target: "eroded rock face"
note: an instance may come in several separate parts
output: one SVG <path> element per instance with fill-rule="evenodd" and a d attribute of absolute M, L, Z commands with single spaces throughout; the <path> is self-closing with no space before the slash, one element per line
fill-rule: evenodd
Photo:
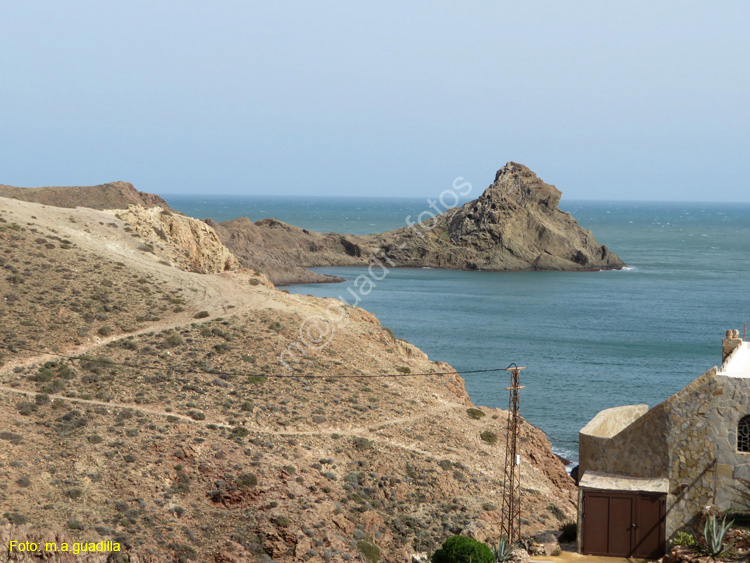
<path fill-rule="evenodd" d="M 495 180 L 478 199 L 438 216 L 435 220 L 381 235 L 377 242 L 397 264 L 404 266 L 432 267 L 477 270 L 585 270 L 618 269 L 625 264 L 605 246 L 598 244 L 590 230 L 582 229 L 571 215 L 558 209 L 561 193 L 556 187 L 545 183 L 523 164 L 510 162 L 497 172 Z"/>
<path fill-rule="evenodd" d="M 211 222 L 222 240 L 245 266 L 261 269 L 277 284 L 322 281 L 334 281 L 303 269 L 309 267 L 339 265 L 343 266 L 368 265 L 374 256 L 391 267 L 427 267 L 453 269 L 509 271 L 536 270 L 585 271 L 621 268 L 626 264 L 605 246 L 598 244 L 590 230 L 581 228 L 571 215 L 558 209 L 561 193 L 555 186 L 545 183 L 524 165 L 510 162 L 497 172 L 494 181 L 479 198 L 427 221 L 385 233 L 362 236 L 315 232 L 289 225 L 274 219 L 266 219 L 253 223 L 244 218 L 218 224 Z"/>
<path fill-rule="evenodd" d="M 145 241 L 146 247 L 183 269 L 200 273 L 212 274 L 240 268 L 239 262 L 223 244 L 214 230 L 204 222 L 178 214 L 159 207 L 149 208 L 131 206 L 126 210 L 109 210 L 117 217 L 129 223 L 132 227 Z"/>

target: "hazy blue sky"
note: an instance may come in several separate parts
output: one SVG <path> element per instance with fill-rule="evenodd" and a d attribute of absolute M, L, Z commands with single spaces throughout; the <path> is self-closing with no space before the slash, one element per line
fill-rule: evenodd
<path fill-rule="evenodd" d="M 571 1 L 539 2 L 462 1 L 292 2 L 129 0 L 125 2 L 0 0 L 0 183 L 25 186 L 87 184 L 126 179 L 139 189 L 159 193 L 200 193 L 436 196 L 460 175 L 473 183 L 477 195 L 507 160 L 525 163 L 571 199 L 750 200 L 750 3 L 742 2 Z"/>

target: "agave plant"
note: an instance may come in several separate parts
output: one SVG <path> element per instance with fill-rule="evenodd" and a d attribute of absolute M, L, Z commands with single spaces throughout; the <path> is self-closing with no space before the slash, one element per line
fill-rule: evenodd
<path fill-rule="evenodd" d="M 706 546 L 705 550 L 708 555 L 714 558 L 718 556 L 725 551 L 723 544 L 724 539 L 729 528 L 734 521 L 726 522 L 726 515 L 722 520 L 721 524 L 718 523 L 715 515 L 711 515 L 710 519 L 706 519 L 704 530 L 704 539 Z"/>
<path fill-rule="evenodd" d="M 501 537 L 498 541 L 497 548 L 493 550 L 495 557 L 495 561 L 498 563 L 506 563 L 511 557 L 512 546 L 510 545 L 505 537 Z"/>

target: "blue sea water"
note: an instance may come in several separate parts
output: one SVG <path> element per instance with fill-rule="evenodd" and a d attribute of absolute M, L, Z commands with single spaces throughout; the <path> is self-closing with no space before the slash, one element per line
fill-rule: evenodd
<path fill-rule="evenodd" d="M 739 328 L 750 319 L 750 204 L 587 202 L 564 200 L 560 205 L 628 264 L 626 270 L 588 273 L 544 272 L 503 273 L 394 268 L 368 295 L 362 297 L 359 305 L 376 314 L 398 337 L 407 339 L 428 353 L 431 359 L 447 361 L 460 371 L 501 367 L 513 362 L 528 368 L 522 372 L 521 412 L 525 418 L 549 434 L 556 452 L 576 461 L 578 431 L 600 410 L 614 406 L 643 403 L 654 406 L 721 361 L 720 339 L 727 328 Z M 292 198 L 171 198 L 169 204 L 190 215 L 221 220 L 245 215 L 254 220 L 272 216 L 308 229 L 357 233 L 377 232 L 403 226 L 406 215 L 416 216 L 428 207 L 424 199 Z M 507 373 L 465 375 L 467 390 L 476 404 L 508 408 Z M 289 291 L 354 300 L 347 287 L 356 292 L 352 281 L 367 268 L 318 268 L 346 279 L 346 283 L 291 286 Z"/>

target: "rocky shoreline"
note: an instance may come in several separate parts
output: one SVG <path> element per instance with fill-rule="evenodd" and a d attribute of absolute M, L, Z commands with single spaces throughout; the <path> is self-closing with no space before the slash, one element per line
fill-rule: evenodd
<path fill-rule="evenodd" d="M 447 190 L 435 201 L 427 200 L 426 210 L 413 219 L 407 215 L 404 228 L 377 234 L 361 235 L 316 232 L 269 218 L 254 222 L 245 217 L 219 223 L 209 218 L 203 220 L 244 267 L 262 272 L 277 286 L 296 284 L 343 282 L 342 278 L 310 271 L 312 267 L 339 266 L 368 266 L 379 261 L 391 268 L 428 268 L 477 271 L 575 271 L 586 272 L 624 268 L 625 263 L 605 245 L 599 244 L 590 230 L 580 227 L 572 215 L 557 208 L 562 194 L 554 185 L 545 183 L 525 165 L 510 161 L 497 172 L 493 182 L 480 197 L 459 207 L 455 207 L 464 184 L 454 185 L 455 191 Z M 138 191 L 128 182 L 114 182 L 90 187 L 60 187 L 22 188 L 0 185 L 0 196 L 61 207 L 87 207 L 97 209 L 126 209 L 132 205 L 149 208 L 158 207 L 179 215 L 159 196 Z"/>

